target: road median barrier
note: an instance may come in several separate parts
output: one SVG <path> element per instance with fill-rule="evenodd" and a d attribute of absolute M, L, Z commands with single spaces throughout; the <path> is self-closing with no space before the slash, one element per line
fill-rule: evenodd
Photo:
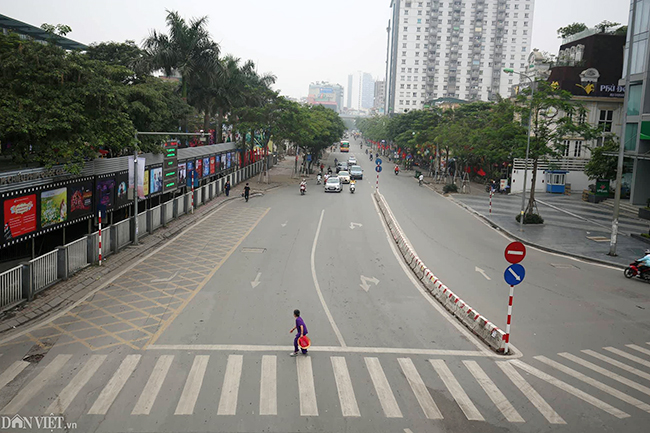
<path fill-rule="evenodd" d="M 383 196 L 379 192 L 375 192 L 374 197 L 392 236 L 405 261 L 430 294 L 469 329 L 496 352 L 503 352 L 505 344 L 505 332 L 499 328 L 465 302 L 438 279 L 419 257 L 403 232 Z"/>

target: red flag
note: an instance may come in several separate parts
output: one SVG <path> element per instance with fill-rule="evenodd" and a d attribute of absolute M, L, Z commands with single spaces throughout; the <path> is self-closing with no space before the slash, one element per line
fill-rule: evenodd
<path fill-rule="evenodd" d="M 481 176 L 485 176 L 487 174 L 481 169 L 479 169 L 477 173 L 477 174 Z"/>

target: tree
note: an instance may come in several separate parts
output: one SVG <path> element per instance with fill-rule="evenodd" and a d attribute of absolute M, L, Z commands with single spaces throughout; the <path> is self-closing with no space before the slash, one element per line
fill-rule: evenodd
<path fill-rule="evenodd" d="M 616 27 L 621 25 L 620 23 L 616 23 L 608 21 L 609 20 L 603 20 L 603 21 L 595 26 L 596 30 L 600 33 L 609 33 L 609 29 L 613 27 Z"/>
<path fill-rule="evenodd" d="M 591 149 L 591 158 L 585 166 L 584 172 L 591 180 L 600 179 L 605 179 L 612 180 L 616 179 L 617 171 L 617 157 L 610 155 L 613 154 L 617 154 L 619 150 L 619 145 L 611 134 L 605 138 L 605 145 Z M 605 153 L 611 153 L 608 155 Z"/>
<path fill-rule="evenodd" d="M 558 37 L 563 38 L 567 38 L 567 37 L 581 32 L 589 28 L 583 23 L 578 23 L 576 22 L 563 27 L 560 27 L 557 31 Z"/>

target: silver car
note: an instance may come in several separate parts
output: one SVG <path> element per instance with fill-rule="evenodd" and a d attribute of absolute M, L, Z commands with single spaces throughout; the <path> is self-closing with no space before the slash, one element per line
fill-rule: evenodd
<path fill-rule="evenodd" d="M 336 176 L 332 176 L 327 179 L 327 180 L 324 186 L 324 191 L 327 192 L 341 192 L 342 188 L 340 179 Z"/>
<path fill-rule="evenodd" d="M 357 161 L 355 157 L 351 156 L 353 157 L 349 157 L 348 161 L 348 165 L 351 166 L 357 165 Z"/>
<path fill-rule="evenodd" d="M 341 183 L 345 184 L 349 184 L 350 182 L 351 176 L 350 178 L 350 173 L 347 171 L 346 171 L 343 170 L 338 173 L 339 180 L 340 178 Z"/>

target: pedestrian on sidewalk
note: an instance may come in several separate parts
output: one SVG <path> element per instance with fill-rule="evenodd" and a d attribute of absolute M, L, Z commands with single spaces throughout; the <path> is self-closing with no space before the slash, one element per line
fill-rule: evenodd
<path fill-rule="evenodd" d="M 247 203 L 249 199 L 250 190 L 249 183 L 246 183 L 245 187 L 244 188 L 244 196 Z"/>
<path fill-rule="evenodd" d="M 293 313 L 295 318 L 296 326 L 290 330 L 290 334 L 295 330 L 298 332 L 294 339 L 294 352 L 291 353 L 290 356 L 297 356 L 299 352 L 299 338 L 308 333 L 305 323 L 302 317 L 300 317 L 300 312 L 297 308 Z M 306 347 L 305 349 L 301 348 L 302 354 L 305 355 L 308 353 Z"/>
<path fill-rule="evenodd" d="M 226 197 L 228 197 L 230 192 L 231 186 L 229 179 L 228 179 L 225 184 L 224 189 Z"/>

